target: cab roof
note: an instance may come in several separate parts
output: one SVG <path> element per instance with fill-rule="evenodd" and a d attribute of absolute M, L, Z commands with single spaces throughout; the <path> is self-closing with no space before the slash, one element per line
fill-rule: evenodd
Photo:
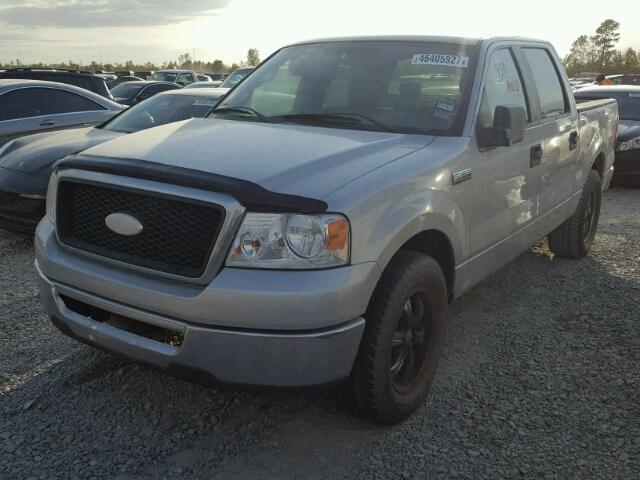
<path fill-rule="evenodd" d="M 547 41 L 529 38 L 513 36 L 482 38 L 475 38 L 452 36 L 390 35 L 385 35 L 381 36 L 359 36 L 341 37 L 313 39 L 294 43 L 288 46 L 317 43 L 342 42 L 364 42 L 368 41 L 377 42 L 422 42 L 451 43 L 455 44 L 473 46 L 483 42 L 492 43 L 498 41 L 529 42 L 540 43 L 550 43 Z"/>

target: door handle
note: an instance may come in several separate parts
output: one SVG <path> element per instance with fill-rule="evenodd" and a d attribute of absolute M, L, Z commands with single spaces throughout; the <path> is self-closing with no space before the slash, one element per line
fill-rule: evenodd
<path fill-rule="evenodd" d="M 541 144 L 537 144 L 537 145 L 532 146 L 530 152 L 530 168 L 533 168 L 537 166 L 541 163 L 543 156 L 543 149 Z"/>
<path fill-rule="evenodd" d="M 38 124 L 41 126 L 50 126 L 55 125 L 56 122 L 53 120 L 45 120 Z"/>
<path fill-rule="evenodd" d="M 569 136 L 569 149 L 571 150 L 575 150 L 578 146 L 578 144 L 579 136 L 577 131 L 572 131 Z"/>

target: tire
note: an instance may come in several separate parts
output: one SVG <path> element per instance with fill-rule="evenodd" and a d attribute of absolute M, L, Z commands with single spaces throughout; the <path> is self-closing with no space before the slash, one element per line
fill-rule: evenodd
<path fill-rule="evenodd" d="M 385 270 L 372 297 L 366 315 L 366 326 L 351 378 L 352 398 L 357 409 L 372 421 L 383 424 L 394 424 L 406 418 L 420 405 L 428 392 L 436 370 L 445 339 L 446 327 L 447 288 L 443 274 L 437 262 L 432 258 L 416 252 L 401 250 L 392 260 Z"/>
<path fill-rule="evenodd" d="M 547 236 L 550 249 L 556 256 L 577 259 L 587 256 L 594 240 L 600 212 L 602 189 L 601 179 L 595 170 L 590 170 L 581 195 L 579 203 L 573 215 Z"/>

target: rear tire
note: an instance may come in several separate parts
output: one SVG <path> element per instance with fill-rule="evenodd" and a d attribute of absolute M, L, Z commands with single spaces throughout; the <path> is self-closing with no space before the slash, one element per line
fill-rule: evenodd
<path fill-rule="evenodd" d="M 602 191 L 601 179 L 595 170 L 590 170 L 581 195 L 579 203 L 574 214 L 561 225 L 548 235 L 548 241 L 550 249 L 556 256 L 577 259 L 587 256 L 591 248 L 596 232 L 600 211 Z"/>
<path fill-rule="evenodd" d="M 380 424 L 392 424 L 403 420 L 421 404 L 428 391 L 434 376 L 445 339 L 446 325 L 447 288 L 443 274 L 437 262 L 431 257 L 412 251 L 399 251 L 386 268 L 370 302 L 366 315 L 366 327 L 352 374 L 351 387 L 357 409 L 370 419 Z"/>

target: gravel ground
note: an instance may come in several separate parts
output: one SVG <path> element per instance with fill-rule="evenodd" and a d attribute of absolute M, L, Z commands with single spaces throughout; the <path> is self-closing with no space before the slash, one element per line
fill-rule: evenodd
<path fill-rule="evenodd" d="M 128 479 L 185 478 L 202 479 L 469 478 L 638 479 L 640 470 L 640 190 L 613 189 L 605 194 L 600 230 L 591 257 L 580 262 L 552 258 L 543 242 L 452 304 L 447 349 L 431 393 L 422 408 L 405 423 L 391 428 L 375 427 L 351 415 L 335 393 L 262 394 L 213 389 L 185 383 L 83 346 L 59 334 L 47 321 L 38 302 L 32 264 L 33 250 L 29 239 L 0 232 L 0 479 Z"/>

